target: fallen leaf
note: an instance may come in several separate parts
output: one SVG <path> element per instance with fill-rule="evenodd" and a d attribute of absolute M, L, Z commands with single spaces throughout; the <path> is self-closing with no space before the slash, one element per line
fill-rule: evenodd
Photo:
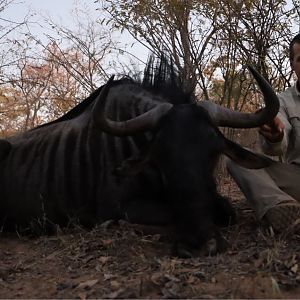
<path fill-rule="evenodd" d="M 110 239 L 104 239 L 106 240 L 102 240 L 102 244 L 105 246 L 109 246 L 114 242 Z"/>
<path fill-rule="evenodd" d="M 113 279 L 110 283 L 112 288 L 117 289 L 120 287 L 120 283 L 118 281 L 114 280 Z"/>
<path fill-rule="evenodd" d="M 83 300 L 87 299 L 87 293 L 85 292 L 81 292 L 79 293 L 78 294 L 79 298 Z"/>
<path fill-rule="evenodd" d="M 259 267 L 263 266 L 264 260 L 264 258 L 260 258 L 262 257 L 258 258 L 258 259 L 254 261 L 254 264 L 255 268 L 259 268 Z"/>
<path fill-rule="evenodd" d="M 295 255 L 293 255 L 291 259 L 286 261 L 285 262 L 285 266 L 290 269 L 292 267 L 296 264 L 297 264 L 297 256 Z"/>
<path fill-rule="evenodd" d="M 105 298 L 111 299 L 120 298 L 120 295 L 126 290 L 122 288 L 122 289 L 116 291 L 106 295 L 105 295 L 104 299 Z"/>
<path fill-rule="evenodd" d="M 152 274 L 150 278 L 152 282 L 156 285 L 160 285 L 164 280 L 162 280 L 163 278 L 163 274 L 159 272 Z"/>
<path fill-rule="evenodd" d="M 292 272 L 296 274 L 298 270 L 298 264 L 295 264 L 291 269 Z"/>
<path fill-rule="evenodd" d="M 94 256 L 90 255 L 86 257 L 82 259 L 81 258 L 82 263 L 86 264 L 94 259 Z"/>
<path fill-rule="evenodd" d="M 71 281 L 67 281 L 69 282 L 62 282 L 57 284 L 57 290 L 61 290 L 74 288 L 78 285 L 77 284 Z"/>
<path fill-rule="evenodd" d="M 163 276 L 170 281 L 175 282 L 181 282 L 179 281 L 181 280 L 176 277 L 172 275 L 166 274 Z"/>
<path fill-rule="evenodd" d="M 101 256 L 101 258 L 100 256 L 98 260 L 101 262 L 102 266 L 103 265 L 107 263 L 110 259 L 110 257 L 108 256 Z"/>
<path fill-rule="evenodd" d="M 93 280 L 90 280 L 83 282 L 78 285 L 78 288 L 87 289 L 91 288 L 93 286 L 98 283 L 99 280 L 97 279 Z"/>
<path fill-rule="evenodd" d="M 193 284 L 197 281 L 199 280 L 194 276 L 189 276 L 187 280 L 185 281 L 189 284 Z"/>
<path fill-rule="evenodd" d="M 106 281 L 111 279 L 116 276 L 112 274 L 105 274 L 103 275 L 104 277 L 104 281 Z"/>
<path fill-rule="evenodd" d="M 116 222 L 113 220 L 108 220 L 100 224 L 100 228 L 104 229 L 105 230 L 106 230 L 113 226 Z"/>

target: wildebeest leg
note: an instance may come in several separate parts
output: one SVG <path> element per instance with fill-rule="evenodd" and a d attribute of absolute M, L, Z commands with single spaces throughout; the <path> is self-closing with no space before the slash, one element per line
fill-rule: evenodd
<path fill-rule="evenodd" d="M 229 198 L 220 195 L 220 194 L 216 193 L 214 200 L 213 215 L 213 219 L 215 224 L 221 227 L 225 227 L 236 223 L 236 214 L 230 202 Z"/>

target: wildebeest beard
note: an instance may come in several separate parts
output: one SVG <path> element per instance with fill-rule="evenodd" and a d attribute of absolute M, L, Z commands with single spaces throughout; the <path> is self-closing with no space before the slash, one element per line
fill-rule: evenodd
<path fill-rule="evenodd" d="M 261 168 L 269 165 L 273 162 L 266 157 L 253 153 L 226 139 L 219 130 L 218 126 L 245 128 L 257 127 L 271 120 L 277 114 L 279 106 L 278 99 L 270 86 L 254 69 L 250 68 L 265 97 L 265 108 L 256 114 L 245 114 L 225 109 L 211 102 L 204 101 L 196 102 L 194 94 L 184 91 L 181 81 L 174 68 L 165 58 L 161 58 L 157 65 L 150 58 L 142 83 L 128 78 L 117 80 L 111 79 L 68 113 L 54 121 L 1 141 L 0 146 L 2 194 L 0 201 L 0 218 L 4 228 L 29 227 L 47 232 L 53 230 L 56 225 L 65 226 L 75 219 L 82 224 L 89 227 L 109 219 L 125 219 L 133 223 L 168 226 L 172 228 L 174 239 L 174 254 L 184 257 L 188 257 L 213 240 L 214 245 L 212 252 L 222 251 L 226 244 L 219 231 L 219 226 L 226 226 L 235 222 L 235 213 L 228 199 L 218 194 L 214 177 L 214 171 L 219 157 L 223 153 L 243 166 L 249 168 Z"/>

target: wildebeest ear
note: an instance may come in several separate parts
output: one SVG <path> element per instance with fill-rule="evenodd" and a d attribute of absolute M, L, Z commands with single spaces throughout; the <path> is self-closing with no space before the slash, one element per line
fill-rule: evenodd
<path fill-rule="evenodd" d="M 275 163 L 275 161 L 268 157 L 262 154 L 252 152 L 229 140 L 224 137 L 225 146 L 223 150 L 223 153 L 233 160 L 235 162 L 241 166 L 250 169 L 258 169 L 267 167 L 274 163 Z"/>
<path fill-rule="evenodd" d="M 142 171 L 146 167 L 149 162 L 149 160 L 148 156 L 139 156 L 134 157 L 131 157 L 123 161 L 119 166 L 115 168 L 114 173 L 120 176 L 132 176 L 137 174 Z"/>
<path fill-rule="evenodd" d="M 2 139 L 0 139 L 0 161 L 1 161 L 6 158 L 10 151 L 12 147 L 10 143 L 6 140 Z"/>

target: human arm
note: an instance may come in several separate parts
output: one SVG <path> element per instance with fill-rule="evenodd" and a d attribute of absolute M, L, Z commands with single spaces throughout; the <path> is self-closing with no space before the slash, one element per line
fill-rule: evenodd
<path fill-rule="evenodd" d="M 284 136 L 284 132 L 285 126 L 284 124 L 278 116 L 276 116 L 272 121 L 266 124 L 262 125 L 259 129 L 259 133 L 270 143 L 275 143 L 282 142 Z"/>
<path fill-rule="evenodd" d="M 279 112 L 277 116 L 269 123 L 264 125 L 259 128 L 259 132 L 260 140 L 263 152 L 268 155 L 276 156 L 280 156 L 285 155 L 288 143 L 289 134 L 291 130 L 291 125 L 288 119 L 284 100 L 279 97 L 281 103 Z"/>

